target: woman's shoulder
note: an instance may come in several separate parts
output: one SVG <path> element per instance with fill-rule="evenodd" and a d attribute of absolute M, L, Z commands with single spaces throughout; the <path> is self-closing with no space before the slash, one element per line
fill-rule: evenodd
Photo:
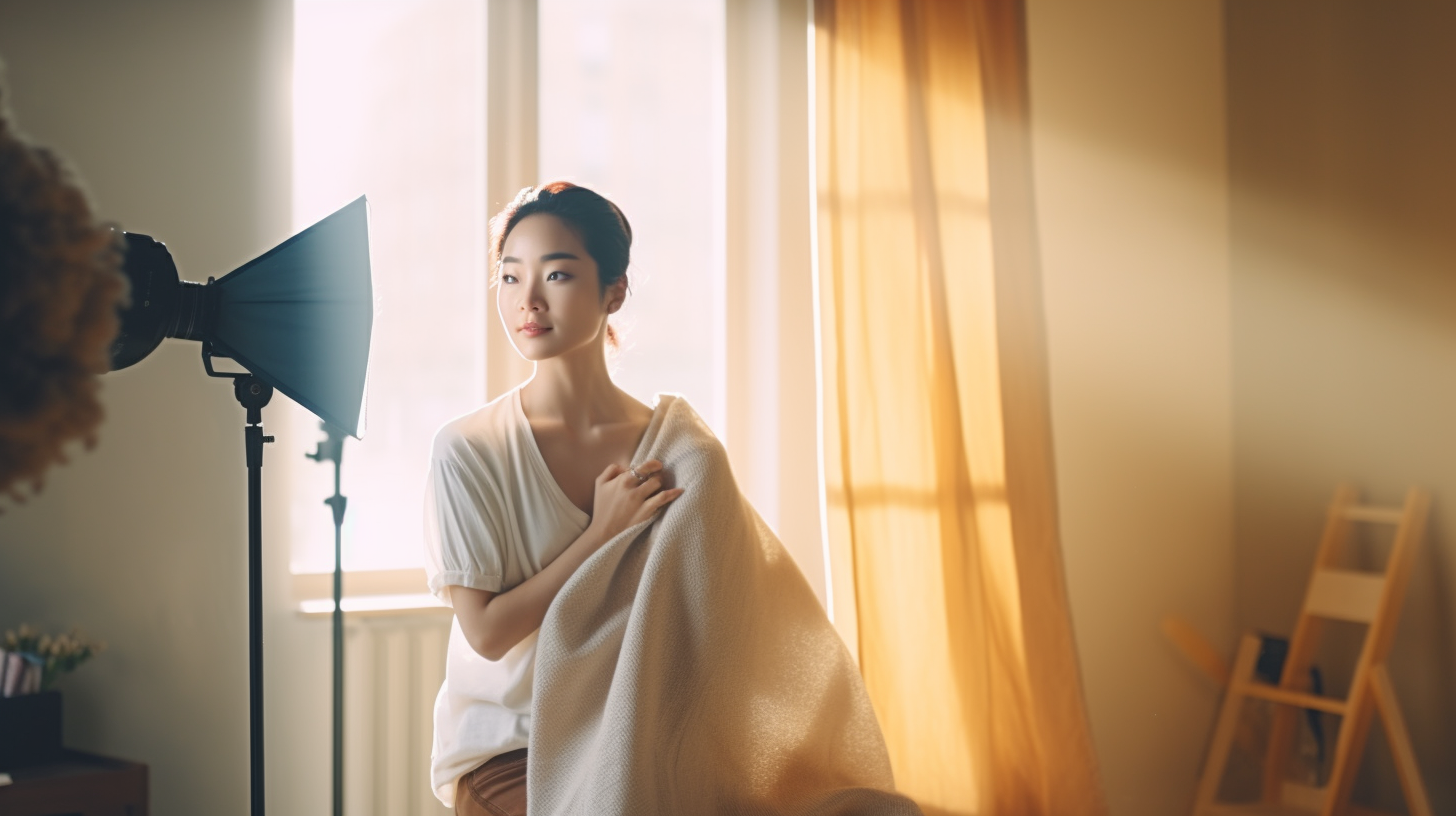
<path fill-rule="evenodd" d="M 431 451 L 433 460 L 458 462 L 500 457 L 515 429 L 514 392 L 508 392 L 486 404 L 469 412 L 450 419 L 438 428 L 433 438 Z"/>

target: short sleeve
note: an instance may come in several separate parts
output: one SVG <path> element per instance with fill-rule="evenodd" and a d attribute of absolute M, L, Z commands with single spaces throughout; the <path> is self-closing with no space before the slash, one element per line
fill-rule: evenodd
<path fill-rule="evenodd" d="M 432 459 L 425 491 L 424 528 L 425 567 L 429 589 L 435 596 L 448 603 L 446 587 L 455 585 L 493 592 L 501 591 L 504 541 L 498 520 L 502 518 L 501 495 L 486 470 L 442 453 L 438 449 Z"/>

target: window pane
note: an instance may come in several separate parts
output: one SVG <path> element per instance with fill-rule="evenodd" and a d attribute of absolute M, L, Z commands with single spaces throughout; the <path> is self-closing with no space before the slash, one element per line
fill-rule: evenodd
<path fill-rule="evenodd" d="M 622 387 L 646 403 L 658 391 L 682 392 L 722 439 L 724 427 L 724 92 L 724 17 L 722 0 L 539 0 L 539 156 L 541 181 L 565 179 L 593 188 L 618 204 L 628 217 L 634 233 L 628 302 L 614 320 L 624 345 L 615 377 Z"/>
<path fill-rule="evenodd" d="M 295 0 L 294 213 L 296 228 L 305 227 L 362 193 L 369 195 L 371 244 L 376 305 L 364 442 L 346 442 L 342 491 L 349 499 L 344 541 L 345 567 L 352 570 L 419 567 L 422 488 L 433 432 L 447 419 L 478 407 L 484 400 L 485 223 L 484 182 L 484 12 L 477 0 Z M 292 570 L 310 572 L 332 570 L 332 518 L 321 500 L 332 493 L 332 467 L 302 458 L 320 436 L 313 416 L 290 404 L 289 417 L 299 449 L 270 452 L 270 462 L 283 461 L 291 477 Z"/>

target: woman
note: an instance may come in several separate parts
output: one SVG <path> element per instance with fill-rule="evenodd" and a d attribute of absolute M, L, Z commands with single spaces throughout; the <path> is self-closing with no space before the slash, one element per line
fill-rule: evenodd
<path fill-rule="evenodd" d="M 430 588 L 455 610 L 445 679 L 436 702 L 432 782 L 439 797 L 461 814 L 526 814 L 529 755 L 531 813 L 844 812 L 849 804 L 890 803 L 874 812 L 917 812 L 891 793 L 882 740 L 853 667 L 806 584 L 734 484 L 722 447 L 681 398 L 663 394 L 648 408 L 614 385 L 604 351 L 615 339 L 607 320 L 626 300 L 631 230 L 620 209 L 589 189 L 559 182 L 524 190 L 492 222 L 494 275 L 499 313 L 517 351 L 536 365 L 532 379 L 484 407 L 445 425 L 436 437 L 426 500 L 427 572 Z M 809 732 L 776 734 L 770 719 L 802 714 Z"/>

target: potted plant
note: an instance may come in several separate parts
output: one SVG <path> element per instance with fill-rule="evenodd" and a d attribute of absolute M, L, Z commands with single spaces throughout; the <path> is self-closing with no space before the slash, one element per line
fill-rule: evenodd
<path fill-rule="evenodd" d="M 82 635 L 78 630 L 53 636 L 23 624 L 15 630 L 7 631 L 0 643 L 0 770 L 51 761 L 59 758 L 62 750 L 62 712 L 60 692 L 53 689 L 57 680 L 105 648 L 104 644 Z"/>

